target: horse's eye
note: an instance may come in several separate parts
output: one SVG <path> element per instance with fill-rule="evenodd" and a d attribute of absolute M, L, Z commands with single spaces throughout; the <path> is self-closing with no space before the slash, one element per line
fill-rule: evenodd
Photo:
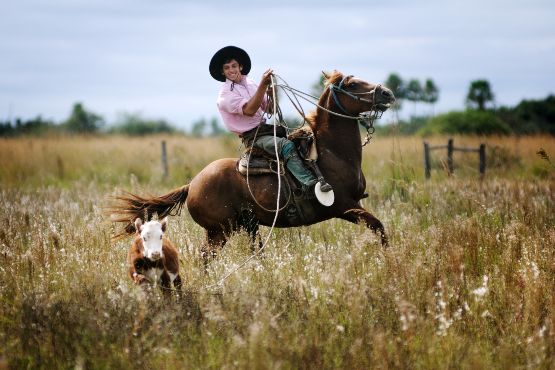
<path fill-rule="evenodd" d="M 355 82 L 350 82 L 348 85 L 349 88 L 353 88 L 357 87 L 358 84 Z"/>

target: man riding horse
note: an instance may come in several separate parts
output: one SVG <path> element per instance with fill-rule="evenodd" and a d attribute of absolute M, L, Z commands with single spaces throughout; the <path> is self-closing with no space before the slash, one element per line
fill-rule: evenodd
<path fill-rule="evenodd" d="M 216 52 L 210 61 L 209 70 L 213 78 L 223 83 L 220 89 L 217 101 L 217 105 L 225 125 L 230 131 L 238 134 L 246 148 L 258 148 L 275 157 L 277 144 L 277 151 L 283 159 L 287 168 L 296 179 L 302 184 L 303 192 L 310 192 L 318 181 L 314 174 L 306 168 L 298 154 L 293 142 L 284 137 L 273 138 L 273 127 L 265 123 L 264 112 L 268 110 L 269 100 L 267 93 L 271 94 L 273 90 L 269 88 L 273 71 L 269 68 L 264 72 L 258 85 L 247 76 L 251 68 L 251 61 L 249 56 L 243 49 L 233 46 L 227 46 Z M 333 190 L 331 186 L 321 179 L 320 189 L 323 193 Z"/>
<path fill-rule="evenodd" d="M 355 223 L 363 223 L 377 234 L 385 247 L 389 242 L 382 222 L 362 206 L 361 199 L 365 198 L 366 181 L 362 169 L 362 152 L 360 124 L 370 132 L 375 118 L 390 107 L 396 101 L 393 93 L 387 87 L 335 71 L 326 77 L 325 88 L 318 100 L 316 111 L 307 116 L 307 123 L 314 137 L 317 169 L 330 185 L 326 194 L 334 193 L 334 201 L 327 204 L 317 199 L 318 195 L 307 197 L 300 195 L 277 197 L 281 190 L 285 196 L 288 186 L 280 187 L 280 176 L 253 176 L 250 180 L 238 171 L 237 158 L 224 158 L 216 160 L 206 166 L 186 184 L 165 194 L 157 196 L 145 196 L 129 193 L 117 197 L 118 202 L 112 208 L 114 222 L 122 223 L 124 228 L 117 236 L 136 233 L 134 221 L 138 217 L 148 221 L 157 214 L 159 218 L 179 214 L 182 208 L 186 207 L 192 219 L 206 230 L 206 241 L 201 248 L 205 263 L 222 248 L 231 234 L 240 230 L 247 230 L 254 244 L 258 233 L 259 226 L 294 227 L 313 224 L 337 217 Z M 262 124 L 263 116 L 262 111 L 268 103 L 266 90 L 270 82 L 272 70 L 265 71 L 259 86 L 244 76 L 250 69 L 250 60 L 245 52 L 235 47 L 227 47 L 215 54 L 210 65 L 210 73 L 216 80 L 224 82 L 217 102 L 225 122 L 229 129 L 245 138 L 258 129 L 258 135 L 251 135 L 255 146 L 274 154 L 274 137 L 260 134 L 262 130 L 274 126 Z M 306 169 L 289 139 L 277 139 L 277 147 L 294 176 L 308 189 L 318 180 Z M 280 198 L 279 208 L 275 203 Z"/>

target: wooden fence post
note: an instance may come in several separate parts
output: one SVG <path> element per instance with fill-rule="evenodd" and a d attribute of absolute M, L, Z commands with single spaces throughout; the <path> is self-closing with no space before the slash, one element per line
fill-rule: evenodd
<path fill-rule="evenodd" d="M 486 157 L 485 144 L 481 143 L 483 144 L 480 144 L 479 153 L 479 170 L 481 178 L 483 178 L 485 175 L 486 163 Z"/>
<path fill-rule="evenodd" d="M 166 147 L 166 143 L 164 139 L 161 144 L 161 157 L 163 172 L 163 177 L 164 179 L 167 178 L 168 174 L 167 152 Z"/>
<path fill-rule="evenodd" d="M 453 158 L 454 147 L 453 140 L 452 138 L 449 138 L 447 148 L 447 156 L 448 174 L 451 175 L 452 175 L 454 171 Z"/>
<path fill-rule="evenodd" d="M 424 158 L 425 174 L 425 178 L 428 179 L 430 178 L 431 174 L 430 153 L 429 144 L 426 142 L 424 142 Z"/>

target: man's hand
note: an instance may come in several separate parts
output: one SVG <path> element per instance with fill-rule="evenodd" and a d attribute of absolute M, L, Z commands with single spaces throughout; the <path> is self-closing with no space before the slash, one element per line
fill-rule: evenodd
<path fill-rule="evenodd" d="M 263 74 L 259 85 L 256 92 L 242 108 L 243 114 L 249 116 L 253 116 L 260 108 L 267 90 L 271 83 L 272 79 L 273 71 L 272 69 L 268 69 Z"/>
<path fill-rule="evenodd" d="M 271 83 L 271 77 L 273 74 L 273 70 L 270 68 L 263 73 L 261 80 L 260 85 L 267 86 L 269 86 Z"/>

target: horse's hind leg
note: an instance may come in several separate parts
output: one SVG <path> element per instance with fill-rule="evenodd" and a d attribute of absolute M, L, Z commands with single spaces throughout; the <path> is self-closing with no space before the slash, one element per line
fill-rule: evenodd
<path fill-rule="evenodd" d="M 263 246 L 259 231 L 259 225 L 257 221 L 256 223 L 251 225 L 246 229 L 250 236 L 251 242 L 251 250 L 253 253 L 257 253 L 262 247 Z"/>
<path fill-rule="evenodd" d="M 260 239 L 259 230 L 259 222 L 255 215 L 251 210 L 246 209 L 241 212 L 238 221 L 238 226 L 242 228 L 249 233 L 251 241 L 251 249 L 253 253 L 262 247 L 262 243 Z M 258 246 L 257 243 L 257 238 L 258 240 Z"/>
<path fill-rule="evenodd" d="M 218 228 L 214 229 L 206 229 L 206 242 L 203 246 L 201 250 L 201 254 L 203 259 L 205 268 L 207 267 L 211 259 L 215 258 L 219 250 L 223 248 L 227 240 L 225 232 L 222 228 Z"/>
<path fill-rule="evenodd" d="M 382 246 L 387 247 L 389 244 L 387 236 L 383 225 L 380 220 L 364 209 L 362 208 L 355 208 L 347 211 L 339 217 L 350 222 L 359 223 L 364 222 L 366 226 L 374 232 L 380 237 Z"/>

